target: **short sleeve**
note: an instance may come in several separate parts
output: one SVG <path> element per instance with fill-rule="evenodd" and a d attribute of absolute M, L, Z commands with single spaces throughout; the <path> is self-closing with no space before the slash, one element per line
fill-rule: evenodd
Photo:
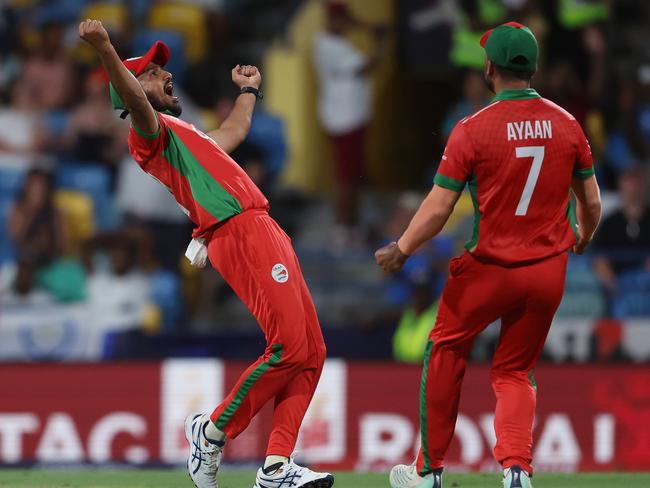
<path fill-rule="evenodd" d="M 465 185 L 471 178 L 474 153 L 471 141 L 466 133 L 466 129 L 462 120 L 456 126 L 451 133 L 440 163 L 437 173 L 434 178 L 434 184 L 455 191 L 460 192 L 464 189 Z"/>
<path fill-rule="evenodd" d="M 164 147 L 167 130 L 165 118 L 156 112 L 158 120 L 158 130 L 152 134 L 148 134 L 139 129 L 135 126 L 131 125 L 128 138 L 129 148 L 131 154 L 133 158 L 140 166 L 144 166 L 149 161 L 155 157 L 163 151 Z"/>
<path fill-rule="evenodd" d="M 592 155 L 590 146 L 586 136 L 580 125 L 576 120 L 574 122 L 576 128 L 577 148 L 577 154 L 573 174 L 573 178 L 587 179 L 594 175 L 594 169 Z"/>

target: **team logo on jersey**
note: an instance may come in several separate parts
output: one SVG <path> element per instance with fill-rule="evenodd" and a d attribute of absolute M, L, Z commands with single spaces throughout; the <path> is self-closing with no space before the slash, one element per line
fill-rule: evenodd
<path fill-rule="evenodd" d="M 274 265 L 272 269 L 272 276 L 275 281 L 279 283 L 283 283 L 287 282 L 289 278 L 289 274 L 287 268 L 283 264 L 279 263 Z"/>

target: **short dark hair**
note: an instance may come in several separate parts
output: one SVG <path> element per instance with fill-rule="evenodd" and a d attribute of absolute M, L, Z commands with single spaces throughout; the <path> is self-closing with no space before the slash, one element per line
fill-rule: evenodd
<path fill-rule="evenodd" d="M 534 75 L 536 71 L 518 71 L 504 68 L 495 64 L 494 65 L 495 70 L 503 80 L 512 81 L 518 80 L 521 81 L 530 81 Z"/>

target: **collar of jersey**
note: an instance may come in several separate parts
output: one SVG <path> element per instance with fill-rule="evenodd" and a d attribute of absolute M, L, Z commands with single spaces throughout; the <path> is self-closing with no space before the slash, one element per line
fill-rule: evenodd
<path fill-rule="evenodd" d="M 513 100 L 523 100 L 537 98 L 541 98 L 534 88 L 527 88 L 526 89 L 522 89 L 504 90 L 497 94 L 492 101 Z"/>

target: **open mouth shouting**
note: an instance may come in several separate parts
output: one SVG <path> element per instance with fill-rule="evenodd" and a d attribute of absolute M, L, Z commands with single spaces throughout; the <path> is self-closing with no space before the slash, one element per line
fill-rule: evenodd
<path fill-rule="evenodd" d="M 178 102 L 179 98 L 173 95 L 174 87 L 174 83 L 170 80 L 165 84 L 164 89 L 165 94 L 173 99 L 174 102 Z"/>

